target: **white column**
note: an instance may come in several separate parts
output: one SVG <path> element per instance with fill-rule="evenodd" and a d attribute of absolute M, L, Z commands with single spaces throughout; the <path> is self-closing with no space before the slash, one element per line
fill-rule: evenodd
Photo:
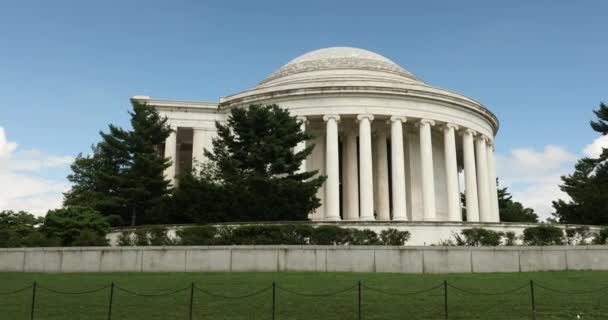
<path fill-rule="evenodd" d="M 171 165 L 165 170 L 165 176 L 170 182 L 172 187 L 176 185 L 176 180 L 177 154 L 177 128 L 173 128 L 173 130 L 168 137 L 165 142 L 165 147 L 164 154 L 165 152 L 165 157 L 171 161 Z"/>
<path fill-rule="evenodd" d="M 359 185 L 358 178 L 357 155 L 357 131 L 353 128 L 350 129 L 346 135 L 343 145 L 343 190 L 344 220 L 359 220 Z"/>
<path fill-rule="evenodd" d="M 193 169 L 196 164 L 201 164 L 205 159 L 204 152 L 207 136 L 207 130 L 200 128 L 193 128 L 192 159 L 193 165 Z"/>
<path fill-rule="evenodd" d="M 405 168 L 404 157 L 403 134 L 402 124 L 407 121 L 405 117 L 400 117 L 394 116 L 390 118 L 391 128 L 391 162 L 392 188 L 393 220 L 398 221 L 407 221 L 406 196 Z"/>
<path fill-rule="evenodd" d="M 498 201 L 496 178 L 496 169 L 494 155 L 494 147 L 492 141 L 487 144 L 487 157 L 489 177 L 489 182 L 490 189 L 489 187 L 491 197 L 490 198 L 491 202 L 490 206 L 492 210 L 493 216 L 492 222 L 498 222 L 500 221 Z"/>
<path fill-rule="evenodd" d="M 378 131 L 375 137 L 375 142 L 377 155 L 373 164 L 376 168 L 375 173 L 376 188 L 377 210 L 377 219 L 386 221 L 390 219 L 390 203 L 389 188 L 388 165 L 387 135 L 383 128 Z"/>
<path fill-rule="evenodd" d="M 490 196 L 488 180 L 487 153 L 486 155 L 486 136 L 480 136 L 475 140 L 476 148 L 476 160 L 477 172 L 478 188 L 479 208 L 480 220 L 483 222 L 492 222 L 492 215 L 490 204 Z"/>
<path fill-rule="evenodd" d="M 458 128 L 456 125 L 449 123 L 444 126 L 444 150 L 445 156 L 446 178 L 448 209 L 448 221 L 462 221 L 462 216 L 460 206 L 460 195 L 458 178 L 457 159 L 456 149 L 455 132 Z"/>
<path fill-rule="evenodd" d="M 423 119 L 419 121 L 420 141 L 421 165 L 423 200 L 423 213 L 424 221 L 435 221 L 436 219 L 435 192 L 434 181 L 434 172 L 432 150 L 431 127 L 435 124 L 433 120 Z"/>
<path fill-rule="evenodd" d="M 337 122 L 341 118 L 337 115 L 325 115 L 323 118 L 326 123 L 326 173 L 327 177 L 326 184 L 325 211 L 325 220 L 340 220 L 339 185 L 339 153 L 338 130 L 338 126 Z"/>
<path fill-rule="evenodd" d="M 463 132 L 463 149 L 465 181 L 466 216 L 468 222 L 479 222 L 478 198 L 477 195 L 477 183 L 475 163 L 475 159 L 473 137 L 476 133 L 472 130 L 468 129 Z"/>
<path fill-rule="evenodd" d="M 359 159 L 360 197 L 360 220 L 369 221 L 374 219 L 373 186 L 372 148 L 371 137 L 371 122 L 374 118 L 373 115 L 366 114 L 364 115 L 358 115 L 357 119 L 359 122 Z"/>
<path fill-rule="evenodd" d="M 294 149 L 294 154 L 296 154 L 303 151 L 306 147 L 306 141 L 302 141 L 298 143 Z M 307 118 L 303 116 L 298 116 L 297 119 L 301 124 L 301 130 L 302 132 L 306 132 L 306 128 Z M 304 158 L 301 163 L 298 171 L 296 172 L 301 173 L 306 172 L 306 161 Z"/>

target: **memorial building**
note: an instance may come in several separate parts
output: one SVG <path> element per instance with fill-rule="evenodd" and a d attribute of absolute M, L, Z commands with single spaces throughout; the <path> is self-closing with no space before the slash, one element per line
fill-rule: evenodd
<path fill-rule="evenodd" d="M 496 116 L 481 103 L 464 95 L 432 86 L 385 57 L 366 50 L 347 47 L 333 47 L 312 51 L 293 59 L 249 90 L 225 96 L 214 102 L 202 102 L 154 99 L 146 96 L 136 96 L 131 99 L 153 107 L 167 119 L 174 131 L 164 144 L 164 155 L 174 161 L 165 173 L 174 182 L 178 173 L 191 168 L 192 163 L 205 161 L 204 148 L 211 149 L 211 141 L 216 135 L 215 121 L 224 122 L 232 108 L 258 104 L 277 104 L 301 120 L 302 129 L 313 134 L 315 149 L 302 165 L 302 170 L 317 170 L 328 178 L 318 194 L 322 204 L 310 217 L 314 221 L 402 221 L 499 222 L 494 150 L 495 138 L 499 125 Z M 465 194 L 465 201 L 461 201 L 461 192 Z"/>

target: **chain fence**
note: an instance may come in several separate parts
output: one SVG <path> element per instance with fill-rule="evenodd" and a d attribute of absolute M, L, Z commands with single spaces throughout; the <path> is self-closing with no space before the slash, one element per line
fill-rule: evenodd
<path fill-rule="evenodd" d="M 79 291 L 67 291 L 50 287 L 36 282 L 24 287 L 0 291 L 0 311 L 16 319 L 142 319 L 142 310 L 146 311 L 146 319 L 328 319 L 524 319 L 606 319 L 608 315 L 608 305 L 605 300 L 608 286 L 585 290 L 565 290 L 548 286 L 541 282 L 531 280 L 500 291 L 492 292 L 458 286 L 447 281 L 410 291 L 382 286 L 375 286 L 363 281 L 341 288 L 318 292 L 303 291 L 274 282 L 267 286 L 236 294 L 212 291 L 195 282 L 185 287 L 155 292 L 142 292 L 121 286 L 113 282 L 105 286 Z"/>

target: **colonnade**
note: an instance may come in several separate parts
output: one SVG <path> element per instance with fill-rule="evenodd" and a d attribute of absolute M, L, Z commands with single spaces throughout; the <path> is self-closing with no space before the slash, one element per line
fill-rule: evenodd
<path fill-rule="evenodd" d="M 442 131 L 445 174 L 445 187 L 447 206 L 447 220 L 452 221 L 462 221 L 459 179 L 459 167 L 464 169 L 466 220 L 473 222 L 499 222 L 494 149 L 491 139 L 468 128 L 463 128 L 451 123 L 438 123 L 429 119 L 407 119 L 401 116 L 379 119 L 370 114 L 356 115 L 356 127 L 345 130 L 342 139 L 342 165 L 340 161 L 340 142 L 339 129 L 341 117 L 336 114 L 326 114 L 323 118 L 325 130 L 324 171 L 327 178 L 325 185 L 323 220 L 333 221 L 344 220 L 373 221 L 409 221 L 413 215 L 408 213 L 407 182 L 404 136 L 404 124 L 409 121 L 414 123 L 419 137 L 420 151 L 419 168 L 408 168 L 420 172 L 421 179 L 419 188 L 422 192 L 422 221 L 438 221 L 436 206 L 437 202 L 436 191 L 435 180 L 433 149 L 433 131 Z M 192 161 L 202 161 L 204 157 L 203 150 L 210 147 L 210 141 L 215 132 L 201 128 L 192 128 Z M 171 159 L 173 163 L 166 171 L 166 175 L 175 184 L 177 149 L 177 134 L 174 130 L 167 139 L 165 145 L 165 157 Z M 387 123 L 387 130 L 381 130 L 372 135 L 372 125 L 374 121 Z M 458 165 L 457 148 L 457 136 L 461 136 L 462 164 Z M 308 118 L 298 117 L 303 131 L 307 130 Z M 295 148 L 296 152 L 305 148 L 305 144 L 301 143 Z M 305 159 L 300 168 L 301 172 L 307 168 Z M 342 209 L 341 211 L 340 183 L 342 182 Z M 390 162 L 387 143 L 390 139 Z M 340 167 L 342 167 L 342 181 L 340 181 Z"/>
<path fill-rule="evenodd" d="M 407 213 L 407 202 L 404 142 L 404 124 L 408 119 L 398 116 L 388 118 L 389 130 L 378 132 L 372 137 L 372 123 L 376 117 L 370 114 L 356 115 L 357 129 L 345 132 L 343 138 L 342 169 L 343 219 L 365 221 L 381 220 L 406 221 L 412 216 Z M 493 143 L 491 139 L 472 130 L 449 123 L 439 124 L 429 119 L 416 119 L 414 123 L 419 134 L 420 144 L 420 164 L 422 200 L 422 221 L 437 221 L 436 196 L 433 149 L 433 130 L 443 130 L 443 142 L 447 204 L 447 217 L 449 221 L 462 221 L 457 153 L 457 135 L 461 135 L 466 202 L 466 220 L 473 222 L 499 222 Z M 325 124 L 325 171 L 326 177 L 323 220 L 340 220 L 340 194 L 339 131 L 340 115 L 329 114 L 322 117 Z M 390 137 L 390 178 L 387 146 L 386 142 Z"/>

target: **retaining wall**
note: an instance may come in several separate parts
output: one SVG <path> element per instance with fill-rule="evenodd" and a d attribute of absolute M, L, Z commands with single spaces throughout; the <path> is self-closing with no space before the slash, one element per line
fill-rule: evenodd
<path fill-rule="evenodd" d="M 486 248 L 464 247 L 408 247 L 356 246 L 346 247 L 324 246 L 197 246 L 193 247 L 120 247 L 54 248 L 22 248 L 0 249 L 0 271 L 7 272 L 229 272 L 257 271 L 268 272 L 312 271 L 319 272 L 383 272 L 406 273 L 467 273 L 584 270 L 608 270 L 608 247 L 602 246 L 556 247 L 506 247 Z"/>

